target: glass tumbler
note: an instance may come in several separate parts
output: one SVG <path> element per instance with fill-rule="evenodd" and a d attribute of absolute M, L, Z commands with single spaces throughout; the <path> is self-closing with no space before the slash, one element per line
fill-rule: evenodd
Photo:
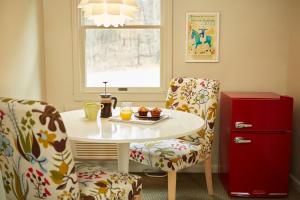
<path fill-rule="evenodd" d="M 120 118 L 123 120 L 130 120 L 132 116 L 133 111 L 132 110 L 132 103 L 130 102 L 124 102 L 121 104 L 120 113 Z"/>

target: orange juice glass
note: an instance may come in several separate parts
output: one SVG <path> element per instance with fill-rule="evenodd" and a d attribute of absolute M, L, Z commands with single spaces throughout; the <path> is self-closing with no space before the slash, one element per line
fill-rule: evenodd
<path fill-rule="evenodd" d="M 132 111 L 131 106 L 132 108 L 132 103 L 129 102 L 125 102 L 121 104 L 120 116 L 122 120 L 130 120 L 133 112 Z"/>

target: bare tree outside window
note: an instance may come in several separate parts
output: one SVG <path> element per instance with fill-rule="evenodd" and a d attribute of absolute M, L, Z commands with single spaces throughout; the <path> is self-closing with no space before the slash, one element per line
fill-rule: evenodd
<path fill-rule="evenodd" d="M 86 87 L 100 87 L 103 81 L 109 81 L 109 87 L 160 87 L 160 59 L 161 33 L 160 0 L 138 0 L 139 10 L 136 19 L 128 22 L 125 27 L 117 28 L 101 28 L 95 27 L 88 21 L 84 21 L 85 25 L 89 25 L 85 30 L 85 65 Z"/>

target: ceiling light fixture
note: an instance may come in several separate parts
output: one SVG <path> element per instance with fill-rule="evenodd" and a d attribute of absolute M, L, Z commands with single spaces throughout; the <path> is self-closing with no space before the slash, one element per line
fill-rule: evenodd
<path fill-rule="evenodd" d="M 91 20 L 98 26 L 110 27 L 111 26 L 115 27 L 122 26 L 124 25 L 127 19 L 131 20 L 135 17 L 135 13 L 138 11 L 138 7 L 136 1 L 137 0 L 81 0 L 80 4 L 77 7 L 83 10 L 83 16 L 88 19 Z"/>

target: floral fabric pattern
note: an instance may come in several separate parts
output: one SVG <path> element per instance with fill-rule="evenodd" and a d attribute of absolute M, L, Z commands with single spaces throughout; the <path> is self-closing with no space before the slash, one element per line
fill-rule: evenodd
<path fill-rule="evenodd" d="M 196 164 L 202 160 L 206 159 L 206 155 L 204 154 L 201 155 L 202 149 L 201 151 L 202 145 L 194 145 L 191 143 L 184 140 L 178 139 L 172 139 L 168 140 L 156 141 L 144 143 L 135 143 L 131 145 L 131 149 L 130 158 L 143 164 L 152 166 L 161 169 L 165 171 L 171 171 L 183 169 Z"/>
<path fill-rule="evenodd" d="M 80 199 L 78 180 L 72 155 L 70 146 L 67 142 L 67 135 L 64 128 L 53 128 L 49 130 L 50 123 L 55 119 L 61 119 L 58 111 L 53 107 L 43 102 L 22 100 L 17 100 L 6 98 L 0 98 L 0 169 L 3 175 L 3 181 L 7 199 L 29 200 L 40 199 L 57 199 L 59 195 L 66 191 L 71 194 L 70 199 Z M 45 122 L 41 120 L 43 115 L 47 112 L 47 108 L 52 110 L 55 115 L 49 116 Z M 55 123 L 51 125 L 64 127 L 63 124 Z"/>
<path fill-rule="evenodd" d="M 7 157 L 11 157 L 13 154 L 13 149 L 11 145 L 10 146 L 10 141 L 5 137 L 6 136 L 1 134 L 0 137 L 0 155 L 3 155 Z"/>
<path fill-rule="evenodd" d="M 0 98 L 0 169 L 2 173 L 4 187 L 7 199 L 28 200 L 38 200 L 42 199 L 59 200 L 73 200 L 86 199 L 84 194 L 89 193 L 87 188 L 79 188 L 83 184 L 79 184 L 74 161 L 72 154 L 70 143 L 69 143 L 64 124 L 59 113 L 54 107 L 43 102 L 23 100 L 16 100 L 8 98 Z M 138 177 L 128 175 L 132 180 L 139 180 Z M 86 192 L 80 195 L 80 191 Z M 140 192 L 141 183 L 138 188 Z M 101 176 L 98 180 L 102 180 Z M 121 175 L 115 172 L 116 175 Z M 122 184 L 120 183 L 120 189 Z"/>
<path fill-rule="evenodd" d="M 131 175 L 126 173 L 121 173 L 111 172 L 107 170 L 103 170 L 101 167 L 90 164 L 76 163 L 76 170 L 78 175 L 80 187 L 81 199 L 84 200 L 95 200 L 99 199 L 120 200 L 133 200 L 134 196 L 140 194 L 142 188 L 141 177 L 135 175 Z"/>
<path fill-rule="evenodd" d="M 131 152 L 130 153 L 130 158 L 135 161 L 148 165 L 159 168 L 164 171 L 177 171 L 196 164 L 201 161 L 205 160 L 210 155 L 214 133 L 214 127 L 218 102 L 219 88 L 219 82 L 214 80 L 194 78 L 184 78 L 178 77 L 171 80 L 166 102 L 166 108 L 178 110 L 180 111 L 193 113 L 199 115 L 205 122 L 201 130 L 196 133 L 176 139 L 142 143 L 134 143 L 130 145 Z"/>

